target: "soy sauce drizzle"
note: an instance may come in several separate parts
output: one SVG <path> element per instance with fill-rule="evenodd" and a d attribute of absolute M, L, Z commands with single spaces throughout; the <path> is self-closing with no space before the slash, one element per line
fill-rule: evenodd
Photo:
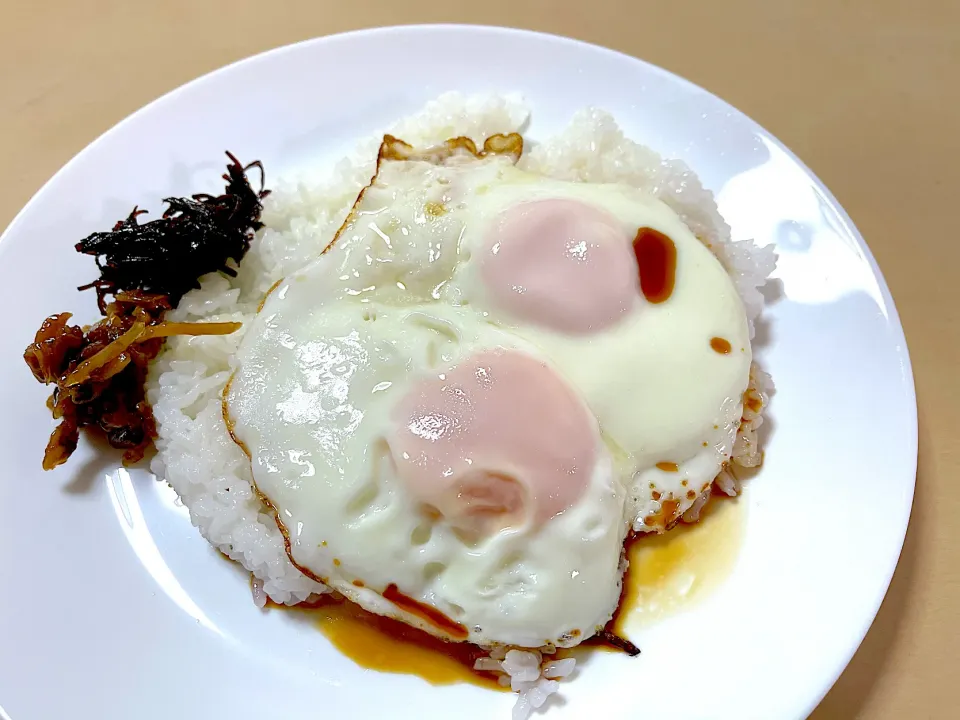
<path fill-rule="evenodd" d="M 730 354 L 732 347 L 729 341 L 720 337 L 713 337 L 710 341 L 711 348 L 716 352 L 720 354 Z"/>
<path fill-rule="evenodd" d="M 651 228 L 640 228 L 633 242 L 633 247 L 639 270 L 640 284 L 643 295 L 649 302 L 657 304 L 666 301 L 671 295 L 674 288 L 676 272 L 676 247 L 671 238 Z"/>

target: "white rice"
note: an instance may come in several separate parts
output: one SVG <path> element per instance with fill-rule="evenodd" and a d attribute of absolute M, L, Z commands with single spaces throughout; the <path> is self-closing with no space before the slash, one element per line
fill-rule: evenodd
<path fill-rule="evenodd" d="M 294 604 L 330 589 L 304 576 L 289 561 L 276 522 L 254 491 L 248 459 L 231 440 L 221 416 L 221 394 L 244 329 L 229 336 L 173 337 L 151 368 L 147 391 L 160 431 L 152 470 L 174 488 L 190 512 L 191 521 L 211 544 L 252 573 L 254 601 L 262 608 L 268 597 L 277 603 Z M 764 301 L 758 290 L 774 267 L 776 257 L 771 248 L 760 248 L 751 241 L 731 242 L 730 230 L 717 211 L 713 196 L 683 162 L 667 160 L 625 137 L 609 113 L 589 109 L 577 114 L 565 132 L 535 147 L 522 157 L 520 167 L 552 177 L 580 181 L 624 183 L 643 189 L 668 203 L 729 270 L 743 299 L 751 329 Z M 263 294 L 277 281 L 319 254 L 341 223 L 359 190 L 372 176 L 380 134 L 361 143 L 352 155 L 339 162 L 325 182 L 277 182 L 262 215 L 267 227 L 254 242 L 235 279 L 216 274 L 203 277 L 201 288 L 186 294 L 169 320 L 250 321 Z M 429 146 L 461 134 L 480 142 L 491 134 L 521 131 L 530 113 L 519 96 L 465 96 L 451 92 L 427 104 L 421 111 L 385 130 L 417 146 Z M 500 673 L 520 695 L 513 718 L 522 720 L 558 689 L 557 679 L 573 672 L 574 660 L 554 660 L 538 651 L 501 650 L 479 662 Z M 746 467 L 760 462 L 755 433 L 763 418 L 745 409 L 744 422 L 733 459 Z M 755 367 L 751 374 L 751 388 L 765 404 L 772 386 L 767 375 Z M 734 474 L 718 478 L 715 487 L 732 495 L 740 490 Z M 709 495 L 709 489 L 684 515 L 693 521 Z"/>
<path fill-rule="evenodd" d="M 539 650 L 528 650 L 497 648 L 490 652 L 490 657 L 478 659 L 475 663 L 475 669 L 498 674 L 500 686 L 509 688 L 518 694 L 518 700 L 513 708 L 512 720 L 525 720 L 533 711 L 543 707 L 550 695 L 558 692 L 560 685 L 559 681 L 570 676 L 575 670 L 576 662 L 574 658 L 554 658 L 555 648 L 543 648 Z"/>

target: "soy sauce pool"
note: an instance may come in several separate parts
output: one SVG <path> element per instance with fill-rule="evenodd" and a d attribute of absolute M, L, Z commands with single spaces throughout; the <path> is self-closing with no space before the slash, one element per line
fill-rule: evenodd
<path fill-rule="evenodd" d="M 734 567 L 742 542 L 745 524 L 745 504 L 739 499 L 716 498 L 705 506 L 699 523 L 679 525 L 664 535 L 651 534 L 638 537 L 628 547 L 629 568 L 624 580 L 624 591 L 621 604 L 609 629 L 643 647 L 643 630 L 704 600 L 724 582 Z M 324 599 L 313 606 L 282 607 L 286 611 L 301 614 L 335 647 L 358 666 L 376 671 L 416 676 L 433 685 L 466 683 L 503 691 L 494 675 L 473 670 L 474 661 L 486 655 L 479 647 L 466 643 L 449 643 L 398 621 L 370 613 L 347 601 Z M 611 650 L 590 640 L 571 651 L 562 651 L 557 655 L 581 657 L 586 653 Z"/>
<path fill-rule="evenodd" d="M 664 535 L 649 534 L 632 540 L 627 553 L 630 564 L 624 579 L 625 588 L 621 604 L 615 617 L 614 631 L 642 646 L 642 630 L 705 599 L 725 581 L 733 569 L 742 543 L 745 525 L 745 503 L 739 498 L 718 497 L 711 500 L 704 508 L 699 522 L 692 524 L 681 523 Z"/>

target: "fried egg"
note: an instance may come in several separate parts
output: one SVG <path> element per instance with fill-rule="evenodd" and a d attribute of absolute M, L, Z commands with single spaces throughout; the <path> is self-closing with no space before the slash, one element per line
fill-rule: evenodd
<path fill-rule="evenodd" d="M 398 307 L 358 303 L 317 304 L 316 295 L 330 278 L 322 261 L 292 275 L 270 296 L 242 346 L 239 366 L 225 396 L 226 416 L 235 438 L 249 453 L 259 493 L 274 507 L 296 566 L 369 610 L 394 617 L 452 640 L 537 647 L 549 643 L 564 645 L 590 635 L 610 618 L 619 597 L 619 563 L 624 534 L 624 489 L 615 478 L 594 417 L 562 376 L 529 344 L 495 328 L 471 310 L 438 304 Z"/>
<path fill-rule="evenodd" d="M 275 286 L 246 332 L 224 398 L 224 418 L 235 440 L 249 456 L 258 493 L 275 511 L 292 561 L 304 572 L 373 612 L 394 617 L 449 640 L 528 647 L 575 645 L 603 627 L 615 610 L 620 595 L 622 545 L 629 529 L 661 530 L 683 512 L 730 454 L 751 364 L 746 318 L 732 282 L 717 260 L 666 205 L 628 187 L 560 182 L 516 169 L 519 136 L 493 137 L 481 151 L 461 139 L 421 154 L 389 136 L 381 148 L 376 174 L 321 257 Z"/>
<path fill-rule="evenodd" d="M 465 204 L 460 244 L 461 261 L 447 291 L 454 301 L 480 308 L 488 318 L 531 342 L 555 362 L 593 410 L 608 442 L 632 474 L 631 500 L 641 521 L 636 529 L 662 529 L 678 517 L 711 482 L 732 453 L 752 358 L 746 314 L 731 278 L 716 258 L 665 203 L 628 187 L 559 182 L 501 165 Z"/>

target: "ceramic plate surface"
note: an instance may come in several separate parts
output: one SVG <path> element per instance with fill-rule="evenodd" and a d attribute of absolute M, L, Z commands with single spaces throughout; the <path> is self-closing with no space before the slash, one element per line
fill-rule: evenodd
<path fill-rule="evenodd" d="M 71 462 L 50 474 L 39 465 L 52 422 L 44 406 L 47 390 L 32 380 L 20 356 L 44 316 L 70 309 L 84 322 L 95 319 L 94 296 L 73 289 L 92 278 L 93 263 L 71 249 L 82 236 L 108 227 L 138 202 L 157 211 L 161 198 L 218 186 L 224 150 L 263 161 L 272 178 L 306 164 L 327 162 L 443 91 L 521 91 L 534 109 L 528 136 L 535 139 L 561 129 L 577 109 L 591 104 L 612 111 L 629 136 L 690 164 L 714 193 L 735 237 L 775 244 L 781 257 L 758 338 L 758 356 L 777 384 L 766 435 L 766 463 L 746 489 L 743 536 L 732 572 L 704 601 L 641 631 L 639 659 L 599 653 L 592 657 L 545 717 L 698 718 L 801 718 L 811 711 L 854 653 L 879 607 L 901 550 L 914 488 L 917 443 L 915 395 L 907 349 L 892 298 L 866 245 L 836 200 L 803 164 L 757 124 L 714 96 L 659 68 L 602 48 L 547 35 L 482 27 L 430 26 L 379 29 L 319 39 L 260 55 L 208 75 L 152 103 L 98 139 L 55 176 L 17 217 L 0 241 L 0 289 L 4 319 L 0 448 L 6 463 L 1 486 L 0 567 L 5 581 L 0 608 L 0 703 L 13 720 L 96 716 L 99 720 L 237 718 L 389 717 L 394 720 L 509 718 L 514 697 L 468 685 L 432 686 L 417 677 L 372 673 L 339 654 L 317 630 L 286 612 L 261 612 L 252 604 L 248 579 L 202 540 L 168 487 L 143 470 L 123 471 L 117 457 L 83 443 Z"/>

